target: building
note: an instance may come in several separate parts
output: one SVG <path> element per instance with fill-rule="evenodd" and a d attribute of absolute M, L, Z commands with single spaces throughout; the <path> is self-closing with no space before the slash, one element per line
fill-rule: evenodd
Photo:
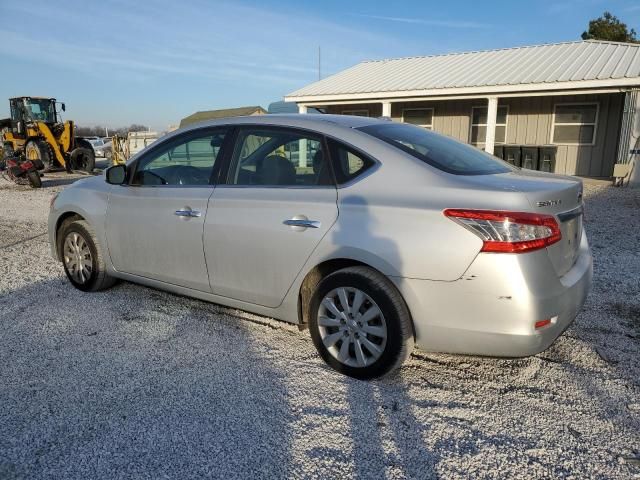
<path fill-rule="evenodd" d="M 286 96 L 284 100 L 297 103 L 302 114 L 310 107 L 322 108 L 328 113 L 392 117 L 396 121 L 409 122 L 468 142 L 493 153 L 497 145 L 553 145 L 556 152 L 555 173 L 611 178 L 616 164 L 628 164 L 639 147 L 630 127 L 636 109 L 640 110 L 636 91 L 640 86 L 640 44 L 632 44 L 590 40 L 485 51 L 362 62 L 348 69 L 304 87 Z"/>
<path fill-rule="evenodd" d="M 297 104 L 283 101 L 276 101 L 271 103 L 270 103 L 267 110 L 269 114 L 293 114 L 298 113 L 298 109 Z M 307 113 L 320 113 L 322 112 L 310 107 L 307 109 Z"/>
<path fill-rule="evenodd" d="M 246 107 L 242 107 L 226 109 L 203 111 L 199 111 L 187 117 L 183 118 L 180 122 L 180 128 L 195 123 L 206 120 L 238 116 L 262 115 L 268 113 L 265 109 L 259 106 L 250 106 Z"/>

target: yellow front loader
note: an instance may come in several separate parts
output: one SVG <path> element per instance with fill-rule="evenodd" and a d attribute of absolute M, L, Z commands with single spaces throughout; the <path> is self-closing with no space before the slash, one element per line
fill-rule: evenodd
<path fill-rule="evenodd" d="M 61 122 L 56 106 L 60 104 L 61 110 L 65 111 L 65 103 L 57 103 L 55 98 L 31 97 L 17 97 L 9 99 L 11 117 L 0 121 L 0 128 L 2 132 L 2 145 L 4 149 L 4 156 L 22 155 L 29 160 L 41 160 L 47 171 L 61 166 L 68 171 L 77 170 L 92 172 L 95 166 L 95 155 L 92 145 L 86 140 L 75 137 L 73 121 Z"/>

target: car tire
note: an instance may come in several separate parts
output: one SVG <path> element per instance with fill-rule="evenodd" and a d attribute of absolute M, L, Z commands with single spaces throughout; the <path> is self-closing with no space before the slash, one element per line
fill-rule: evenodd
<path fill-rule="evenodd" d="M 85 220 L 74 219 L 63 222 L 58 232 L 57 239 L 58 250 L 67 277 L 74 287 L 84 292 L 93 292 L 106 289 L 114 285 L 118 280 L 107 274 L 106 267 L 103 254 L 93 230 Z"/>
<path fill-rule="evenodd" d="M 311 337 L 320 355 L 327 364 L 337 371 L 351 377 L 364 380 L 382 377 L 392 372 L 406 360 L 413 349 L 414 337 L 411 317 L 404 300 L 394 285 L 383 275 L 368 267 L 358 266 L 339 270 L 322 279 L 317 286 L 310 302 L 309 315 L 309 324 Z M 376 308 L 380 314 L 376 316 Z"/>

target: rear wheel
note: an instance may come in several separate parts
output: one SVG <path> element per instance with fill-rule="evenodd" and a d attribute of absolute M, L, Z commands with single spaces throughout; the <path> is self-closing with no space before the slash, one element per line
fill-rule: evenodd
<path fill-rule="evenodd" d="M 44 165 L 45 170 L 49 170 L 54 166 L 53 163 L 49 147 L 47 143 L 41 140 L 31 139 L 25 144 L 25 155 L 26 159 L 31 161 L 37 165 L 41 162 L 43 164 L 39 167 L 40 169 Z"/>
<path fill-rule="evenodd" d="M 36 171 L 32 171 L 27 173 L 27 177 L 32 188 L 41 188 L 42 184 L 40 174 Z"/>
<path fill-rule="evenodd" d="M 70 159 L 72 169 L 85 171 L 91 173 L 95 167 L 95 153 L 90 143 L 82 139 L 76 140 L 76 148 L 71 152 Z"/>
<path fill-rule="evenodd" d="M 309 326 L 313 341 L 321 357 L 334 369 L 349 376 L 361 379 L 369 379 L 384 376 L 400 366 L 412 351 L 414 342 L 412 325 L 410 315 L 402 297 L 393 284 L 385 277 L 372 269 L 365 267 L 350 267 L 336 272 L 328 276 L 319 283 L 311 299 Z"/>
<path fill-rule="evenodd" d="M 64 222 L 58 232 L 57 238 L 58 242 L 58 251 L 62 260 L 65 272 L 72 285 L 82 291 L 91 292 L 102 290 L 111 287 L 117 280 L 107 274 L 104 257 L 98 243 L 94 232 L 85 220 L 71 220 Z"/>

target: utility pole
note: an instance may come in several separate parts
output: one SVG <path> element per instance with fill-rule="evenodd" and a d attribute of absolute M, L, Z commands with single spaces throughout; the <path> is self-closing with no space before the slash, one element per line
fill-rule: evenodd
<path fill-rule="evenodd" d="M 322 47 L 318 46 L 318 80 L 321 80 L 321 48 Z"/>

